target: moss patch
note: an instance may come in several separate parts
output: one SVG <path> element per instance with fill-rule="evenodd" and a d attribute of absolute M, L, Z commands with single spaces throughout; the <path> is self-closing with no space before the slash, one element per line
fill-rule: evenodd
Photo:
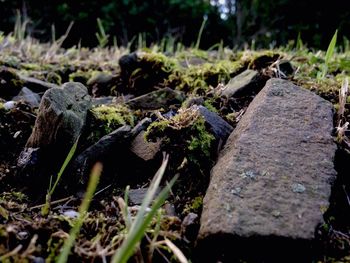
<path fill-rule="evenodd" d="M 136 117 L 131 110 L 127 107 L 123 105 L 116 105 L 110 106 L 104 105 L 95 107 L 89 111 L 91 112 L 90 118 L 91 118 L 89 127 L 87 133 L 87 140 L 90 144 L 98 141 L 103 136 L 108 134 L 115 130 L 124 125 L 129 125 L 132 127 L 134 126 L 136 121 Z"/>
<path fill-rule="evenodd" d="M 157 86 L 163 86 L 164 82 L 173 71 L 174 69 L 178 67 L 178 62 L 173 58 L 168 57 L 163 54 L 154 52 L 137 52 L 137 61 L 133 68 L 131 72 L 123 76 L 125 84 L 127 88 L 127 92 L 130 92 L 134 94 L 139 95 L 147 93 L 153 90 Z"/>
<path fill-rule="evenodd" d="M 190 213 L 190 212 L 198 214 L 201 212 L 203 205 L 203 196 L 198 196 L 194 198 L 190 201 L 190 202 L 186 204 L 184 208 L 183 213 L 186 214 Z"/>
<path fill-rule="evenodd" d="M 185 158 L 191 162 L 191 163 L 199 166 L 210 163 L 210 158 L 212 154 L 212 146 L 215 139 L 206 126 L 204 118 L 200 115 L 198 111 L 191 108 L 187 109 L 180 109 L 178 114 L 169 119 L 162 118 L 158 121 L 152 123 L 148 128 L 145 134 L 145 140 L 155 141 L 158 138 L 162 138 L 164 150 L 165 150 L 179 162 L 180 162 Z"/>
<path fill-rule="evenodd" d="M 220 83 L 225 83 L 234 75 L 241 70 L 243 66 L 241 62 L 237 61 L 233 62 L 228 60 L 221 60 L 214 63 L 206 63 L 199 65 L 191 66 L 188 68 L 178 68 L 173 71 L 169 76 L 167 81 L 167 85 L 168 85 L 182 91 L 189 93 L 201 95 L 205 94 L 209 90 L 210 86 L 215 87 Z"/>

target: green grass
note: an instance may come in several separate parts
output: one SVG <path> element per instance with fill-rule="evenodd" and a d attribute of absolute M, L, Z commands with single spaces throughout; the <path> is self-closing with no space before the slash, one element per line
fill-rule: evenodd
<path fill-rule="evenodd" d="M 112 258 L 111 263 L 126 263 L 130 257 L 134 254 L 137 247 L 139 243 L 145 234 L 146 231 L 152 220 L 157 213 L 159 209 L 164 203 L 169 193 L 177 178 L 178 177 L 173 178 L 160 193 L 155 200 L 150 210 L 147 213 L 147 209 L 151 204 L 154 198 L 163 176 L 168 162 L 168 155 L 164 159 L 162 164 L 152 181 L 140 208 L 137 213 L 135 219 L 131 221 L 128 227 L 128 231 L 122 244 L 118 249 Z M 124 210 L 124 214 L 128 214 L 128 210 Z M 127 193 L 125 198 L 127 201 Z M 128 218 L 128 215 L 123 217 Z M 130 220 L 125 220 L 128 222 Z"/>
<path fill-rule="evenodd" d="M 204 18 L 199 31 L 197 38 L 196 45 L 195 44 L 195 49 L 199 49 L 200 43 L 204 29 L 205 25 L 207 21 L 207 18 Z"/>
<path fill-rule="evenodd" d="M 75 152 L 78 144 L 79 138 L 78 138 L 71 148 L 62 165 L 59 172 L 53 185 L 52 184 L 52 175 L 50 178 L 50 182 L 47 195 L 46 194 L 45 203 L 43 207 L 42 206 L 41 214 L 44 216 L 48 215 L 50 208 L 51 198 L 57 186 L 61 179 L 62 175 L 64 172 L 67 166 L 71 160 L 74 155 Z"/>
<path fill-rule="evenodd" d="M 109 39 L 109 35 L 105 33 L 105 29 L 104 28 L 101 20 L 99 19 L 101 18 L 97 18 L 97 20 L 98 32 L 95 34 L 98 41 L 99 45 L 100 48 L 104 48 L 108 43 Z"/>
<path fill-rule="evenodd" d="M 59 263 L 63 263 L 67 262 L 71 249 L 74 244 L 75 240 L 79 233 L 82 226 L 87 215 L 87 212 L 94 194 L 99 181 L 100 176 L 102 171 L 102 163 L 96 163 L 93 168 L 90 177 L 87 190 L 78 211 L 79 215 L 74 224 L 69 234 L 69 236 L 64 243 L 62 250 L 56 262 Z"/>
<path fill-rule="evenodd" d="M 325 57 L 325 61 L 323 65 L 322 66 L 322 71 L 318 77 L 318 79 L 324 79 L 326 76 L 330 65 L 331 59 L 334 53 L 336 45 L 337 39 L 337 34 L 338 30 L 336 30 L 329 44 Z"/>

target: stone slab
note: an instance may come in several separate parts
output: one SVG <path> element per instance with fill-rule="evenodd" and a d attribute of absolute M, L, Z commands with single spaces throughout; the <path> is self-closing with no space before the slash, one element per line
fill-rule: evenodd
<path fill-rule="evenodd" d="M 307 251 L 310 245 L 304 245 L 315 238 L 315 230 L 323 221 L 323 215 L 329 204 L 329 199 L 331 192 L 331 184 L 336 175 L 333 164 L 336 147 L 331 135 L 333 127 L 333 107 L 330 103 L 313 93 L 284 80 L 278 79 L 271 79 L 253 101 L 229 138 L 214 167 L 211 174 L 211 181 L 205 197 L 198 239 L 198 243 L 209 245 L 220 249 L 220 253 L 229 253 L 235 251 L 231 245 L 236 244 L 251 246 L 250 240 L 260 240 L 258 246 L 269 249 L 269 240 L 274 240 L 272 254 L 277 247 L 291 251 L 293 246 L 288 247 L 290 240 L 299 241 Z M 251 252 L 253 247 L 248 247 Z M 301 250 L 294 253 L 302 253 Z"/>

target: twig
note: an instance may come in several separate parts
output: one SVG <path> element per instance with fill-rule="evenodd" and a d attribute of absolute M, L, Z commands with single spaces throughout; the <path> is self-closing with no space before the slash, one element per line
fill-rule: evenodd
<path fill-rule="evenodd" d="M 27 248 L 26 249 L 21 255 L 22 258 L 26 258 L 34 252 L 35 252 L 36 248 L 35 245 L 37 241 L 38 237 L 38 236 L 39 235 L 35 234 L 30 241 L 30 243 L 29 243 Z"/>
<path fill-rule="evenodd" d="M 3 262 L 5 259 L 17 254 L 18 254 L 18 253 L 22 248 L 23 246 L 22 245 L 18 245 L 16 248 L 4 255 L 0 257 L 0 262 Z"/>
<path fill-rule="evenodd" d="M 111 184 L 107 186 L 95 193 L 94 198 L 96 196 L 107 189 L 113 185 Z"/>
<path fill-rule="evenodd" d="M 73 196 L 71 196 L 57 200 L 51 202 L 51 205 L 67 201 L 68 200 L 73 198 Z M 31 210 L 43 207 L 45 204 L 41 204 L 41 205 L 34 206 L 28 209 Z"/>
<path fill-rule="evenodd" d="M 154 248 L 165 261 L 167 263 L 171 263 L 167 258 L 155 244 L 156 243 L 152 243 L 152 241 L 148 235 L 146 234 L 145 236 L 149 243 L 150 243 L 150 247 L 151 245 L 153 249 Z M 153 250 L 152 253 L 153 254 Z M 153 255 L 151 256 L 153 257 Z"/>

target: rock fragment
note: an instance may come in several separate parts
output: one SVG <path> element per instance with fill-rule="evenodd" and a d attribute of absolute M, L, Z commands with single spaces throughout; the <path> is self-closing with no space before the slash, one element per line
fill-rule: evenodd
<path fill-rule="evenodd" d="M 52 172 L 57 172 L 56 170 L 63 162 L 73 144 L 76 142 L 81 133 L 86 121 L 87 112 L 91 106 L 91 100 L 86 87 L 79 83 L 69 82 L 58 88 L 52 88 L 45 92 L 41 101 L 33 130 L 26 144 L 25 148 L 20 155 L 18 161 L 18 165 L 22 168 L 22 172 L 27 176 L 39 176 L 45 174 L 48 178 Z"/>
<path fill-rule="evenodd" d="M 198 242 L 202 248 L 210 246 L 212 255 L 225 254 L 228 258 L 233 257 L 241 251 L 250 251 L 248 256 L 266 257 L 277 256 L 276 251 L 282 251 L 288 257 L 305 259 L 311 250 L 317 226 L 323 223 L 323 210 L 328 207 L 331 190 L 331 183 L 336 175 L 333 164 L 336 147 L 331 135 L 333 127 L 333 105 L 313 93 L 284 80 L 271 79 L 250 105 L 236 128 L 227 141 L 211 174 L 211 181 L 205 197 Z M 278 259 L 285 262 L 285 257 Z M 251 251 L 254 247 L 258 251 Z"/>
<path fill-rule="evenodd" d="M 243 95 L 247 95 L 252 92 L 258 92 L 261 77 L 260 76 L 258 72 L 254 70 L 252 70 L 248 69 L 231 79 L 221 92 L 221 95 L 228 97 L 228 98 L 233 97 L 238 97 Z"/>
<path fill-rule="evenodd" d="M 138 109 L 153 110 L 159 109 L 162 108 L 169 108 L 170 105 L 176 104 L 181 105 L 181 103 L 185 100 L 185 96 L 182 92 L 173 90 L 169 88 L 163 88 L 140 96 L 132 99 L 128 101 L 127 102 L 126 104 L 132 108 Z"/>

